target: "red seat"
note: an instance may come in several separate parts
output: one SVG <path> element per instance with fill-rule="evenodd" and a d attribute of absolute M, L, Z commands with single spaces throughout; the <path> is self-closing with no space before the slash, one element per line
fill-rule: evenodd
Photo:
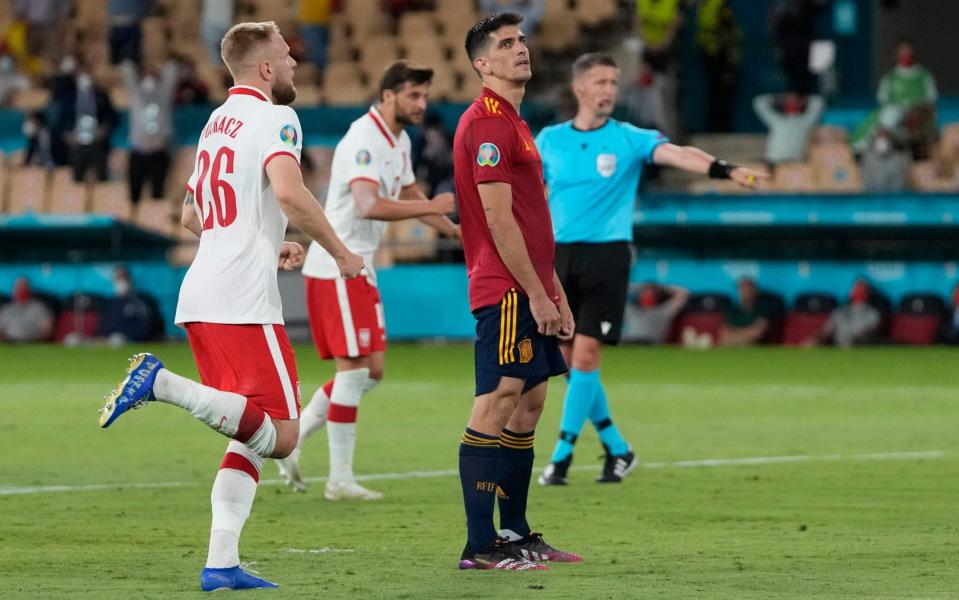
<path fill-rule="evenodd" d="M 828 312 L 818 312 L 814 313 L 799 311 L 792 311 L 787 316 L 783 338 L 783 344 L 791 346 L 799 345 L 807 340 L 816 336 L 822 329 L 828 320 L 830 315 Z"/>
<path fill-rule="evenodd" d="M 679 341 L 682 332 L 688 328 L 695 330 L 698 334 L 707 333 L 711 336 L 714 341 L 718 340 L 720 331 L 725 321 L 725 312 L 709 311 L 707 312 L 688 312 L 684 313 L 677 318 L 673 327 L 673 342 Z"/>
<path fill-rule="evenodd" d="M 99 313 L 95 310 L 65 310 L 59 313 L 54 327 L 53 338 L 55 342 L 62 343 L 67 336 L 73 333 L 78 333 L 85 338 L 92 338 L 96 336 L 97 330 L 99 323 Z"/>
<path fill-rule="evenodd" d="M 941 324 L 941 317 L 936 314 L 918 314 L 899 312 L 893 317 L 890 335 L 892 342 L 915 345 L 928 345 L 934 343 Z"/>

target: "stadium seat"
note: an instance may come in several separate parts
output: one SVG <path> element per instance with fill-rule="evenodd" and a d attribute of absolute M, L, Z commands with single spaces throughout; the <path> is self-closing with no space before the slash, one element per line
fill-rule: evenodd
<path fill-rule="evenodd" d="M 718 339 L 720 331 L 725 320 L 725 314 L 731 304 L 729 297 L 720 293 L 703 293 L 692 295 L 682 313 L 675 318 L 671 329 L 670 342 L 678 342 L 682 332 L 688 328 L 693 329 L 698 334 L 708 333 L 714 341 Z"/>
<path fill-rule="evenodd" d="M 63 310 L 57 314 L 53 332 L 53 341 L 60 343 L 64 342 L 66 338 L 72 334 L 78 334 L 84 338 L 92 338 L 96 336 L 99 320 L 99 305 L 102 300 L 99 296 L 88 294 L 78 293 L 67 299 Z"/>
<path fill-rule="evenodd" d="M 309 171 L 304 171 L 304 175 L 307 186 L 317 199 L 321 205 L 325 205 L 330 178 L 333 150 L 332 148 L 323 146 L 306 146 L 303 151 L 312 167 Z"/>
<path fill-rule="evenodd" d="M 351 32 L 351 38 L 354 48 L 362 46 L 367 38 L 373 35 L 391 34 L 391 21 L 388 15 L 382 8 L 379 0 L 350 0 L 343 5 L 343 14 Z"/>
<path fill-rule="evenodd" d="M 131 220 L 133 209 L 129 196 L 129 189 L 125 182 L 116 181 L 96 183 L 93 187 L 91 212 L 98 214 L 110 215 L 120 220 L 127 221 Z"/>
<path fill-rule="evenodd" d="M 429 66 L 435 69 L 441 64 L 439 61 L 445 61 L 446 50 L 439 39 L 435 36 L 430 36 L 417 39 L 406 39 L 402 42 L 404 50 L 404 57 L 414 63 Z"/>
<path fill-rule="evenodd" d="M 552 12 L 547 9 L 535 42 L 546 52 L 560 52 L 571 49 L 578 41 L 580 33 L 579 23 L 571 11 L 558 11 Z"/>
<path fill-rule="evenodd" d="M 771 187 L 775 191 L 782 192 L 809 193 L 817 191 L 816 178 L 812 169 L 807 163 L 784 163 L 776 166 Z"/>
<path fill-rule="evenodd" d="M 168 236 L 172 235 L 173 231 L 173 226 L 170 209 L 170 204 L 165 200 L 153 200 L 143 199 L 138 205 L 134 211 L 134 216 L 133 220 L 135 224 L 144 229 Z"/>
<path fill-rule="evenodd" d="M 44 109 L 50 102 L 50 91 L 46 88 L 28 88 L 28 89 L 17 91 L 13 97 L 12 108 L 18 110 L 26 112 L 31 112 Z"/>
<path fill-rule="evenodd" d="M 399 47 L 395 38 L 389 35 L 383 35 L 369 38 L 359 47 L 360 56 L 358 63 L 359 68 L 365 73 L 371 82 L 378 82 L 382 72 L 388 64 L 400 58 Z"/>
<path fill-rule="evenodd" d="M 893 342 L 912 345 L 928 345 L 934 343 L 937 339 L 946 311 L 945 303 L 940 297 L 934 294 L 910 294 L 903 297 L 900 303 L 899 309 L 892 319 L 890 338 Z"/>
<path fill-rule="evenodd" d="M 41 213 L 45 211 L 46 206 L 46 196 L 48 181 L 47 171 L 40 167 L 20 167 L 15 169 L 11 177 L 10 192 L 7 211 L 12 214 L 33 213 Z"/>
<path fill-rule="evenodd" d="M 589 28 L 596 28 L 616 18 L 619 13 L 618 5 L 616 0 L 590 0 L 588 1 L 580 1 L 575 8 L 575 15 L 580 24 Z"/>
<path fill-rule="evenodd" d="M 809 162 L 817 179 L 820 191 L 829 192 L 859 192 L 863 189 L 859 170 L 849 146 L 842 142 L 815 143 L 811 147 L 809 153 Z"/>
<path fill-rule="evenodd" d="M 437 235 L 436 230 L 415 219 L 392 222 L 385 236 L 385 241 L 389 245 L 392 257 L 396 262 L 414 262 L 428 260 L 435 256 L 437 249 Z"/>
<path fill-rule="evenodd" d="M 943 175 L 940 170 L 940 166 L 936 161 L 928 160 L 926 161 L 918 161 L 911 166 L 909 175 L 911 184 L 914 189 L 918 191 L 929 192 L 952 192 L 959 191 L 959 182 L 954 178 L 948 178 Z"/>
<path fill-rule="evenodd" d="M 845 128 L 838 126 L 819 126 L 812 132 L 811 141 L 812 144 L 834 143 L 848 143 L 848 134 Z"/>
<path fill-rule="evenodd" d="M 398 35 L 401 40 L 406 40 L 429 39 L 436 40 L 439 32 L 439 28 L 435 15 L 432 11 L 415 11 L 402 14 L 399 19 L 398 28 Z"/>
<path fill-rule="evenodd" d="M 78 183 L 74 181 L 72 170 L 66 167 L 59 167 L 54 170 L 51 178 L 48 208 L 48 212 L 56 214 L 82 214 L 88 212 L 89 202 L 89 188 L 84 182 Z"/>
<path fill-rule="evenodd" d="M 783 341 L 785 322 L 785 304 L 783 299 L 780 295 L 766 291 L 760 290 L 757 296 L 757 303 L 764 307 L 769 316 L 768 319 L 768 327 L 766 332 L 762 339 L 762 343 L 769 344 L 779 344 Z"/>
<path fill-rule="evenodd" d="M 789 312 L 786 318 L 783 337 L 783 344 L 792 346 L 799 345 L 812 338 L 820 332 L 827 321 L 832 311 L 838 304 L 834 297 L 828 294 L 806 293 L 797 297 L 793 310 Z"/>
<path fill-rule="evenodd" d="M 434 74 L 430 90 L 430 95 L 431 99 L 442 100 L 449 100 L 456 96 L 459 87 L 457 83 L 457 77 L 455 73 L 446 62 L 435 63 L 434 70 Z"/>

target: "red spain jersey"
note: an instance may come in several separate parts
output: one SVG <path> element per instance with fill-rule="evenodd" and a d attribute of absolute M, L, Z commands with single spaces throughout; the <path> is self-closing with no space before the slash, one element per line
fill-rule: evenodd
<path fill-rule="evenodd" d="M 455 187 L 461 222 L 461 232 L 469 279 L 469 295 L 471 310 L 498 303 L 510 288 L 522 289 L 500 257 L 489 230 L 477 185 L 486 182 L 502 182 L 510 184 L 512 189 L 512 213 L 522 233 L 531 262 L 550 298 L 557 298 L 553 282 L 555 247 L 553 229 L 545 191 L 541 159 L 529 128 L 508 101 L 484 86 L 483 92 L 462 115 L 455 134 L 453 151 Z"/>

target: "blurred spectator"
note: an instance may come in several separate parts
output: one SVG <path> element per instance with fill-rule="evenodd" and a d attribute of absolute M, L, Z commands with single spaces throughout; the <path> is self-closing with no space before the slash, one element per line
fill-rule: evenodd
<path fill-rule="evenodd" d="M 195 59 L 188 55 L 179 55 L 173 57 L 177 64 L 177 79 L 174 97 L 176 104 L 207 104 L 209 100 L 209 93 L 208 86 L 199 77 L 196 71 Z"/>
<path fill-rule="evenodd" d="M 73 8 L 73 0 L 14 0 L 14 9 L 16 16 L 27 25 L 27 38 L 26 43 L 28 52 L 32 55 L 51 59 L 59 50 L 65 23 Z"/>
<path fill-rule="evenodd" d="M 809 69 L 809 56 L 810 46 L 815 37 L 815 23 L 818 10 L 826 4 L 826 0 L 782 0 L 770 11 L 770 27 L 780 65 L 786 75 L 789 88 L 803 94 L 809 94 L 816 90 L 815 77 Z"/>
<path fill-rule="evenodd" d="M 203 0 L 200 22 L 200 28 L 202 40 L 211 64 L 217 66 L 222 65 L 222 58 L 220 52 L 220 44 L 222 39 L 234 22 L 234 0 Z M 309 0 L 301 0 L 305 3 Z"/>
<path fill-rule="evenodd" d="M 99 181 L 107 180 L 107 159 L 110 148 L 110 136 L 117 123 L 118 116 L 106 92 L 94 82 L 92 75 L 85 68 L 78 71 L 75 78 L 70 77 L 65 81 L 58 83 L 60 96 L 57 100 L 59 116 L 54 132 L 61 132 L 67 149 L 67 158 L 73 169 L 74 180 L 78 182 L 83 181 L 88 170 L 93 167 Z M 54 136 L 55 145 L 59 140 Z"/>
<path fill-rule="evenodd" d="M 130 273 L 125 267 L 119 266 L 114 269 L 113 278 L 114 298 L 106 300 L 102 306 L 98 335 L 107 338 L 111 344 L 119 345 L 129 341 L 143 341 L 151 339 L 156 334 L 157 313 L 152 303 L 133 288 Z"/>
<path fill-rule="evenodd" d="M 327 62 L 327 49 L 329 37 L 329 25 L 333 6 L 333 0 L 300 0 L 299 14 L 301 37 L 306 46 L 306 56 L 308 60 L 321 70 L 325 69 Z"/>
<path fill-rule="evenodd" d="M 639 77 L 632 89 L 627 91 L 626 102 L 633 120 L 640 125 L 657 129 L 677 143 L 683 135 L 678 106 L 679 81 L 676 56 L 677 36 L 683 21 L 683 4 L 681 0 L 637 0 L 638 32 L 644 44 Z"/>
<path fill-rule="evenodd" d="M 735 109 L 735 99 L 741 53 L 742 33 L 728 0 L 704 0 L 697 12 L 697 41 L 704 64 L 708 90 L 707 113 L 707 132 L 729 132 L 732 127 L 732 119 Z"/>
<path fill-rule="evenodd" d="M 34 342 L 48 340 L 52 333 L 54 321 L 52 312 L 44 303 L 34 298 L 29 283 L 26 278 L 20 277 L 15 280 L 12 291 L 12 301 L 0 307 L 0 340 L 14 342 Z"/>
<path fill-rule="evenodd" d="M 529 38 L 537 31 L 545 10 L 545 0 L 480 0 L 480 10 L 485 15 L 490 15 L 498 13 L 514 13 L 523 16 L 523 31 Z"/>
<path fill-rule="evenodd" d="M 420 179 L 425 181 L 430 189 L 429 195 L 434 195 L 444 192 L 453 192 L 452 139 L 444 127 L 441 119 L 437 113 L 427 113 L 421 131 L 423 138 L 423 146 L 418 168 Z"/>
<path fill-rule="evenodd" d="M 741 346 L 758 344 L 764 336 L 769 326 L 769 316 L 768 308 L 758 300 L 758 290 L 755 282 L 747 277 L 743 277 L 737 282 L 738 303 L 727 311 L 725 321 L 720 331 L 719 344 L 725 346 Z"/>
<path fill-rule="evenodd" d="M 766 152 L 766 161 L 772 165 L 788 162 L 804 161 L 809 140 L 824 111 L 825 105 L 824 100 L 819 96 L 804 96 L 794 91 L 779 97 L 769 94 L 764 94 L 756 97 L 753 103 L 754 109 L 760 119 L 769 130 Z"/>
<path fill-rule="evenodd" d="M 689 298 L 688 289 L 677 286 L 659 286 L 649 282 L 640 288 L 639 292 L 630 296 L 627 302 L 624 323 L 623 340 L 651 344 L 660 344 L 666 341 L 674 318 L 685 306 Z"/>
<path fill-rule="evenodd" d="M 128 174 L 131 200 L 135 205 L 139 202 L 144 181 L 148 178 L 151 184 L 152 198 L 161 199 L 165 196 L 165 183 L 170 164 L 170 148 L 173 132 L 172 119 L 174 95 L 177 78 L 177 65 L 172 61 L 168 61 L 159 72 L 152 66 L 143 68 L 139 78 L 136 68 L 131 61 L 125 61 L 121 66 L 121 74 L 129 96 L 130 147 Z"/>
<path fill-rule="evenodd" d="M 827 342 L 831 339 L 837 346 L 848 347 L 870 341 L 874 338 L 880 325 L 881 317 L 879 310 L 868 303 L 871 291 L 869 286 L 865 280 L 859 279 L 854 282 L 850 294 L 848 303 L 834 309 L 825 325 L 818 335 L 808 341 L 806 345 L 813 345 Z"/>
<path fill-rule="evenodd" d="M 22 127 L 22 132 L 26 141 L 26 151 L 22 166 L 40 166 L 50 170 L 55 166 L 51 141 L 51 134 L 47 124 L 46 115 L 41 111 L 34 111 L 27 116 Z"/>
<path fill-rule="evenodd" d="M 0 108 L 9 108 L 17 91 L 24 90 L 29 87 L 29 80 L 17 70 L 14 58 L 9 53 L 0 54 Z"/>
<path fill-rule="evenodd" d="M 108 10 L 110 30 L 109 35 L 110 57 L 112 64 L 120 64 L 126 60 L 132 60 L 135 64 L 139 65 L 141 58 L 141 44 L 142 36 L 140 21 L 150 13 L 153 7 L 153 0 L 109 0 L 109 6 Z"/>
<path fill-rule="evenodd" d="M 951 312 L 948 316 L 948 320 L 945 326 L 945 338 L 948 344 L 959 344 L 959 283 L 956 283 L 952 291 L 950 308 Z"/>
<path fill-rule="evenodd" d="M 907 157 L 900 149 L 888 131 L 880 127 L 874 134 L 872 143 L 862 157 L 862 168 L 863 190 L 869 192 L 897 192 L 906 189 L 909 162 Z"/>
<path fill-rule="evenodd" d="M 933 75 L 916 61 L 916 55 L 913 43 L 907 39 L 901 39 L 896 45 L 896 66 L 882 77 L 877 95 L 880 107 L 880 121 L 893 123 L 902 133 L 912 148 L 914 158 L 921 160 L 929 156 L 929 147 L 936 137 L 936 112 L 935 107 L 938 96 L 937 88 Z"/>

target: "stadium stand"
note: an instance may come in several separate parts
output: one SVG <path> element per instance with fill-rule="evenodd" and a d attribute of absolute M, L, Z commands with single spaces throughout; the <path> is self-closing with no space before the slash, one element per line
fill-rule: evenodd
<path fill-rule="evenodd" d="M 785 345 L 794 346 L 802 344 L 816 336 L 826 324 L 830 314 L 838 305 L 836 300 L 832 295 L 821 293 L 806 293 L 797 297 L 793 308 L 786 317 L 783 339 Z"/>
<path fill-rule="evenodd" d="M 890 338 L 895 343 L 915 345 L 926 345 L 934 343 L 938 338 L 943 319 L 946 315 L 946 308 L 943 299 L 934 294 L 922 294 L 914 293 L 904 297 L 900 302 L 898 311 L 892 318 Z"/>

